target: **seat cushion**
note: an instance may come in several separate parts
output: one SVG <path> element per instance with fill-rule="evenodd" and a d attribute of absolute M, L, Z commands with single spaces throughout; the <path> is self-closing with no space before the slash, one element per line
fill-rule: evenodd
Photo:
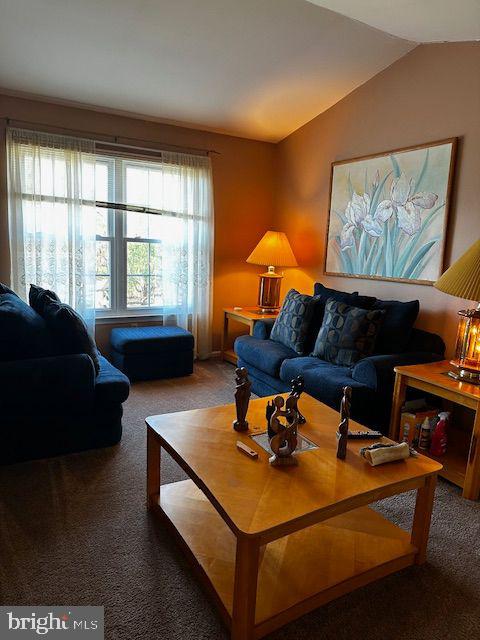
<path fill-rule="evenodd" d="M 276 341 L 293 350 L 299 355 L 303 355 L 308 350 L 308 341 L 310 326 L 315 308 L 315 302 L 312 296 L 300 293 L 294 289 L 291 289 L 286 296 L 279 314 L 276 319 L 270 335 L 270 339 Z"/>
<path fill-rule="evenodd" d="M 294 359 L 285 360 L 282 364 L 280 370 L 280 379 L 286 383 L 288 383 L 299 375 L 303 375 L 307 370 L 314 369 L 318 369 L 324 371 L 332 370 L 331 367 L 339 368 L 338 366 L 322 361 L 315 357 L 311 356 L 307 356 L 303 357 L 298 357 Z M 349 367 L 342 367 L 346 376 L 351 376 Z"/>
<path fill-rule="evenodd" d="M 95 403 L 102 406 L 121 403 L 127 399 L 129 394 L 130 384 L 127 376 L 116 368 L 104 357 L 99 354 L 98 358 L 99 364 L 99 372 L 95 381 Z"/>
<path fill-rule="evenodd" d="M 110 343 L 113 349 L 122 354 L 142 354 L 146 353 L 151 354 L 171 353 L 175 351 L 184 351 L 193 350 L 194 346 L 194 339 L 192 334 L 188 331 L 176 326 L 147 326 L 141 327 L 115 328 L 111 330 Z"/>
<path fill-rule="evenodd" d="M 376 341 L 375 350 L 375 354 L 391 354 L 402 353 L 407 349 L 412 334 L 413 326 L 417 318 L 419 311 L 419 301 L 417 300 L 406 302 L 402 302 L 394 300 L 383 300 L 377 299 L 373 308 L 385 311 L 385 316 Z"/>
<path fill-rule="evenodd" d="M 366 385 L 352 379 L 352 369 L 325 362 L 313 357 L 306 357 L 286 361 L 282 364 L 280 376 L 283 381 L 289 381 L 301 373 L 305 382 L 305 391 L 312 396 L 335 410 L 339 410 L 340 404 L 343 394 L 343 387 L 348 386 L 352 387 L 352 418 L 362 424 L 377 428 L 385 422 L 384 414 L 389 415 L 389 406 L 385 409 L 384 403 L 388 403 L 391 396 L 384 399 Z M 299 405 L 301 409 L 301 398 Z"/>
<path fill-rule="evenodd" d="M 269 339 L 265 340 L 260 339 L 250 336 L 241 336 L 236 339 L 234 347 L 235 352 L 240 359 L 269 375 L 278 378 L 282 362 L 286 359 L 297 358 L 298 354 L 293 350 L 278 342 Z"/>
<path fill-rule="evenodd" d="M 368 310 L 355 307 L 330 299 L 327 303 L 323 323 L 318 335 L 312 355 L 332 363 L 343 366 L 352 366 L 359 360 L 372 354 L 374 349 L 376 340 L 385 312 L 381 310 Z"/>
<path fill-rule="evenodd" d="M 45 322 L 41 316 L 13 292 L 8 292 L 0 295 L 0 360 L 5 361 L 53 355 L 53 347 L 51 337 Z"/>

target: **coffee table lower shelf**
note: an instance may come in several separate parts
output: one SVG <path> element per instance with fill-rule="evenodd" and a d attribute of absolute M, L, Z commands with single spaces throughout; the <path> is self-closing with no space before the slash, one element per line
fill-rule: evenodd
<path fill-rule="evenodd" d="M 360 507 L 269 543 L 261 548 L 259 562 L 255 622 L 253 638 L 260 638 L 296 618 L 346 593 L 413 564 L 417 550 L 411 543 L 410 534 L 395 525 L 368 507 Z M 236 551 L 236 537 L 207 498 L 191 479 L 161 486 L 158 504 L 154 508 L 179 536 L 185 551 L 213 596 L 227 625 L 231 627 Z"/>

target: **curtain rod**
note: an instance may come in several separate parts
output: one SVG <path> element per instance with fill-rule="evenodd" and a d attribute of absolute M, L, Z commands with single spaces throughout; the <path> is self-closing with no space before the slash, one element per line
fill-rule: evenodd
<path fill-rule="evenodd" d="M 202 155 L 211 155 L 209 154 L 221 155 L 221 153 L 213 149 L 204 149 L 192 147 L 184 147 L 161 142 L 157 140 L 151 140 L 143 138 L 131 138 L 127 136 L 114 136 L 99 132 L 85 132 L 90 136 L 99 136 L 99 140 L 86 137 L 84 132 L 60 126 L 39 122 L 18 120 L 8 117 L 3 117 L 7 126 L 17 127 L 21 128 L 26 126 L 29 127 L 46 127 L 47 129 L 60 130 L 64 131 L 75 137 L 83 137 L 83 139 L 100 143 L 106 143 L 113 146 L 124 147 L 147 151 L 168 151 L 170 150 L 182 153 Z M 128 140 L 132 142 L 144 142 L 152 144 L 161 145 L 163 149 L 157 149 L 154 147 L 144 147 L 120 142 L 120 140 Z M 52 131 L 45 131 L 49 133 Z"/>

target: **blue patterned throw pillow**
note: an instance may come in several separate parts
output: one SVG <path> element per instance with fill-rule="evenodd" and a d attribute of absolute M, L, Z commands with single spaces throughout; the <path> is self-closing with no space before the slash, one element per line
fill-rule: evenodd
<path fill-rule="evenodd" d="M 276 319 L 269 339 L 279 342 L 292 349 L 300 355 L 304 355 L 309 349 L 308 343 L 309 333 L 309 327 L 314 311 L 315 305 L 315 301 L 312 296 L 300 293 L 294 289 L 291 289 L 286 296 L 279 314 Z"/>
<path fill-rule="evenodd" d="M 385 314 L 384 310 L 370 310 L 352 306 L 345 303 L 329 299 L 326 304 L 323 322 L 318 335 L 312 355 L 328 362 L 343 366 L 354 366 L 359 360 L 372 354 L 375 347 L 375 342 Z"/>

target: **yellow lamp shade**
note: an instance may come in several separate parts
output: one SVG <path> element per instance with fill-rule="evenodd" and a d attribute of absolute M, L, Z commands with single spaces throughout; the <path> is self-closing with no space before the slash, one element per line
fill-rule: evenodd
<path fill-rule="evenodd" d="M 434 285 L 438 289 L 448 294 L 469 300 L 480 301 L 480 238 L 444 273 Z"/>
<path fill-rule="evenodd" d="M 265 265 L 277 267 L 297 267 L 297 262 L 285 233 L 276 231 L 267 231 L 249 256 L 245 262 L 260 265 Z"/>

